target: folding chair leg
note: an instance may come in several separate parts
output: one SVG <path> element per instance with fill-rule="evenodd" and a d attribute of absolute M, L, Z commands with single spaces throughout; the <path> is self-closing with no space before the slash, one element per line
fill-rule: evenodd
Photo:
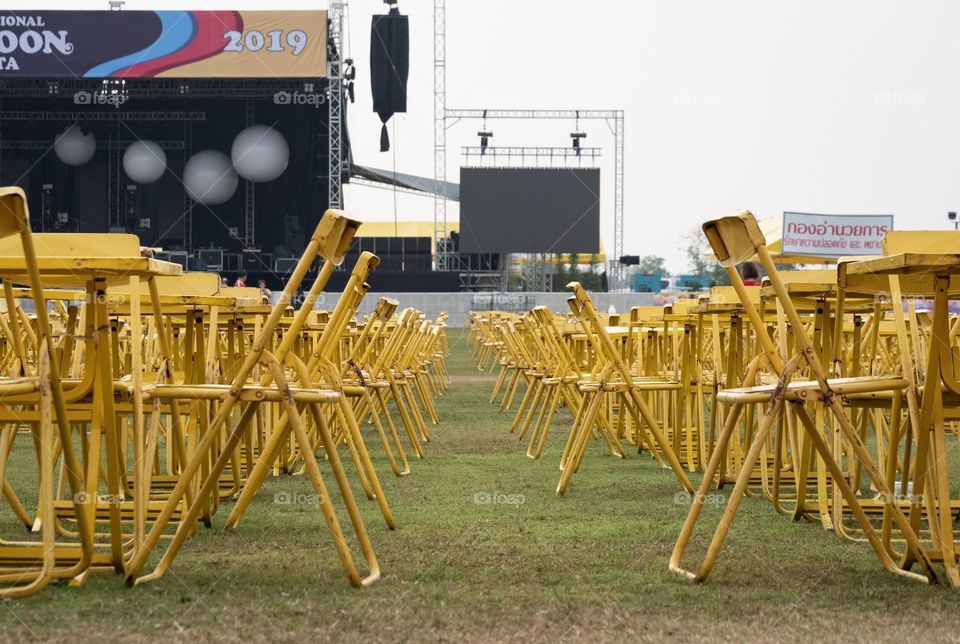
<path fill-rule="evenodd" d="M 588 440 L 596 420 L 597 413 L 599 412 L 602 393 L 597 391 L 582 418 L 579 426 L 574 428 L 571 433 L 572 442 L 569 451 L 566 455 L 566 461 L 562 463 L 563 470 L 556 491 L 556 495 L 563 495 L 568 487 L 570 478 L 577 469 Z"/>
<path fill-rule="evenodd" d="M 387 404 L 387 400 L 386 393 L 379 387 L 374 390 L 378 402 L 379 408 L 383 413 L 384 419 L 390 432 L 395 445 L 396 445 L 401 456 L 401 459 L 404 464 L 404 469 L 409 472 L 410 468 L 397 431 L 396 425 L 393 419 Z"/>
<path fill-rule="evenodd" d="M 32 429 L 38 440 L 39 446 L 39 497 L 38 502 L 41 519 L 41 553 L 39 569 L 29 569 L 22 572 L 18 581 L 30 579 L 29 583 L 23 583 L 0 589 L 0 599 L 14 599 L 26 597 L 37 593 L 47 586 L 51 578 L 56 561 L 55 525 L 53 484 L 54 468 L 53 456 L 52 401 L 50 382 L 50 363 L 45 342 L 40 347 L 40 389 L 39 394 L 40 420 Z"/>
<path fill-rule="evenodd" d="M 505 380 L 506 374 L 509 369 L 509 364 L 504 364 L 501 369 L 498 377 L 495 383 L 489 402 L 492 405 L 496 399 Z"/>
<path fill-rule="evenodd" d="M 530 403 L 518 436 L 519 441 L 523 440 L 529 428 L 538 409 L 544 389 L 543 378 L 537 380 L 536 390 L 532 400 Z"/>
<path fill-rule="evenodd" d="M 358 417 L 358 422 L 363 422 L 367 413 L 371 414 L 371 421 L 374 425 L 380 438 L 383 447 L 385 451 L 392 470 L 398 476 L 404 476 L 410 473 L 409 464 L 404 451 L 397 435 L 395 428 L 391 427 L 391 431 L 394 443 L 400 457 L 402 465 L 402 470 L 398 465 L 391 446 L 385 433 L 384 428 L 369 391 L 364 387 L 363 396 L 363 401 L 365 405 L 363 412 Z"/>
<path fill-rule="evenodd" d="M 525 417 L 527 406 L 531 399 L 531 397 L 536 389 L 535 385 L 532 382 L 526 381 L 527 387 L 521 401 L 513 420 L 511 424 L 511 433 L 515 433 L 520 426 L 521 422 Z M 501 411 L 503 411 L 505 407 L 501 407 Z"/>
<path fill-rule="evenodd" d="M 522 373 L 522 369 L 515 367 L 514 370 L 514 375 L 508 388 L 502 400 L 500 410 L 502 412 L 510 409 L 511 408 L 521 380 L 528 382 L 526 375 Z"/>
<path fill-rule="evenodd" d="M 526 455 L 530 458 L 537 459 L 542 451 L 546 438 L 554 413 L 558 406 L 559 402 L 562 384 L 558 384 L 551 393 L 543 409 L 547 412 L 544 419 L 542 413 L 529 440 Z M 537 448 L 534 452 L 534 444 L 537 444 Z"/>
<path fill-rule="evenodd" d="M 360 468 L 372 487 L 373 497 L 377 503 L 389 529 L 395 529 L 396 524 L 388 505 L 386 497 L 359 430 L 352 408 L 346 398 L 342 396 L 337 408 L 338 416 L 344 420 L 345 432 L 349 435 L 352 451 L 356 452 L 359 459 Z M 292 354 L 288 358 L 288 362 L 292 363 L 299 376 L 305 383 L 309 383 L 309 373 L 304 363 Z"/>
<path fill-rule="evenodd" d="M 423 449 L 416 430 L 398 386 L 392 375 L 388 375 L 388 380 L 390 384 L 390 388 L 391 396 L 398 411 L 409 439 L 419 459 L 424 459 Z"/>

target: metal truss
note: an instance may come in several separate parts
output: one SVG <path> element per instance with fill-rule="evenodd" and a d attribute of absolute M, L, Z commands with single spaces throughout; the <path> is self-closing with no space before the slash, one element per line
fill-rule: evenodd
<path fill-rule="evenodd" d="M 45 150 L 50 148 L 54 143 L 50 140 L 18 140 L 4 139 L 0 145 L 0 149 L 7 150 Z M 110 147 L 109 148 L 125 149 L 138 140 L 135 139 L 111 139 L 106 142 L 97 142 L 98 148 Z M 183 150 L 185 146 L 183 141 L 151 140 L 164 150 Z"/>
<path fill-rule="evenodd" d="M 255 246 L 255 185 L 253 181 L 244 180 L 244 218 L 243 241 L 244 247 L 249 248 Z M 245 117 L 246 127 L 252 126 L 255 122 L 255 102 L 249 99 L 245 101 Z"/>
<path fill-rule="evenodd" d="M 446 95 L 445 18 L 445 0 L 434 0 L 434 177 L 437 185 L 446 185 Z M 435 265 L 438 271 L 458 270 L 456 255 L 451 243 L 447 243 L 449 236 L 447 225 L 447 205 L 446 196 L 434 193 L 434 236 L 436 252 Z"/>
<path fill-rule="evenodd" d="M 343 195 L 342 191 L 343 169 L 343 71 L 342 57 L 344 12 L 347 5 L 346 1 L 331 0 L 328 12 L 329 25 L 327 73 L 328 79 L 328 208 L 339 209 L 343 207 Z"/>
<path fill-rule="evenodd" d="M 91 92 L 117 88 L 118 81 L 122 92 L 128 99 L 165 97 L 170 98 L 269 98 L 278 91 L 303 91 L 307 92 L 322 91 L 325 84 L 325 79 L 316 77 L 294 78 L 265 78 L 238 79 L 208 78 L 182 79 L 92 79 L 81 78 L 47 79 L 8 79 L 0 81 L 0 97 L 47 98 L 53 97 L 68 98 L 81 91 Z"/>
<path fill-rule="evenodd" d="M 561 119 L 602 120 L 606 122 L 614 137 L 614 210 L 613 225 L 614 231 L 613 258 L 608 264 L 608 283 L 611 291 L 625 288 L 625 271 L 618 261 L 623 254 L 624 152 L 624 111 L 605 109 L 580 110 L 572 109 L 446 109 L 444 96 L 442 110 L 438 101 L 435 116 L 435 132 L 443 132 L 442 145 L 438 134 L 435 150 L 435 173 L 438 178 L 445 175 L 446 166 L 445 145 L 445 133 L 448 121 L 455 122 L 466 119 L 483 120 L 506 119 Z M 435 223 L 436 246 L 440 249 L 440 235 L 446 236 L 446 217 L 444 209 L 442 234 L 439 224 Z M 444 265 L 456 266 L 456 260 L 450 257 Z M 435 209 L 435 222 L 439 222 L 439 209 Z M 435 6 L 435 31 L 436 35 L 437 14 Z M 437 66 L 437 55 L 435 51 L 435 77 Z M 496 147 L 488 146 L 486 154 Z M 439 4 L 443 5 L 443 0 L 434 0 Z M 565 148 L 574 153 L 573 148 Z M 582 155 L 587 148 L 582 148 Z"/>
<path fill-rule="evenodd" d="M 592 147 L 575 149 L 570 147 L 492 146 L 462 146 L 461 152 L 468 164 L 476 163 L 480 167 L 592 167 L 601 155 L 601 148 Z"/>
<path fill-rule="evenodd" d="M 132 111 L 126 112 L 115 109 L 107 111 L 55 111 L 33 110 L 13 110 L 4 112 L 2 116 L 4 121 L 160 121 L 206 121 L 206 111 Z"/>

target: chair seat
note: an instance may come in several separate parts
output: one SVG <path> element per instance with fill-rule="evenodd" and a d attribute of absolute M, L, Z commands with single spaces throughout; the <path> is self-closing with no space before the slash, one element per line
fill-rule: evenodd
<path fill-rule="evenodd" d="M 588 380 L 581 382 L 578 386 L 580 391 L 596 391 L 602 386 L 604 391 L 624 391 L 631 387 L 634 389 L 644 391 L 655 391 L 678 390 L 683 388 L 682 384 L 675 381 L 644 377 L 635 377 L 630 385 L 619 379 L 613 379 L 602 382 L 594 380 Z"/>
<path fill-rule="evenodd" d="M 859 395 L 875 393 L 879 394 L 896 390 L 906 389 L 910 383 L 898 376 L 864 376 L 859 377 L 831 379 L 826 382 L 836 395 Z M 756 403 L 769 401 L 773 396 L 778 384 L 772 383 L 748 387 L 727 389 L 717 393 L 717 400 L 726 403 Z M 786 400 L 816 400 L 823 399 L 819 381 L 793 381 L 787 385 L 784 396 Z"/>
<path fill-rule="evenodd" d="M 217 400 L 225 398 L 231 389 L 231 384 L 201 384 L 199 385 L 152 385 L 143 388 L 145 399 L 157 398 L 164 399 L 186 398 L 208 400 Z M 281 392 L 277 387 L 245 386 L 240 391 L 240 400 L 246 402 L 276 402 L 281 400 Z M 339 400 L 340 393 L 336 391 L 317 389 L 304 389 L 290 386 L 289 390 L 294 399 L 299 402 L 334 402 Z"/>
<path fill-rule="evenodd" d="M 0 383 L 0 399 L 5 396 L 12 396 L 25 394 L 35 392 L 39 390 L 39 378 L 29 377 L 19 377 L 17 378 L 3 379 Z"/>

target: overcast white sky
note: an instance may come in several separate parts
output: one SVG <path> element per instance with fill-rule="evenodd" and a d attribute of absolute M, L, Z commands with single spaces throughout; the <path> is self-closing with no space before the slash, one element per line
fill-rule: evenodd
<path fill-rule="evenodd" d="M 762 218 L 788 210 L 833 213 L 894 213 L 896 228 L 947 228 L 946 211 L 960 208 L 960 3 L 949 1 L 846 0 L 766 1 L 754 0 L 624 1 L 602 0 L 447 0 L 447 107 L 504 108 L 608 108 L 625 110 L 625 252 L 632 254 L 661 254 L 675 272 L 686 268 L 682 237 L 707 217 L 747 208 Z M 399 0 L 402 13 L 410 14 L 412 38 L 408 114 L 397 116 L 394 141 L 398 171 L 433 175 L 432 0 Z M 370 15 L 384 12 L 382 0 L 350 0 L 348 48 L 358 65 L 357 96 L 349 126 L 357 162 L 391 169 L 393 153 L 379 153 L 379 120 L 371 111 L 368 69 Z M 568 145 L 573 123 L 489 122 L 497 145 Z M 129 0 L 126 9 L 324 9 L 327 2 L 243 0 Z M 588 145 L 603 147 L 602 236 L 608 249 L 612 248 L 612 137 L 602 123 L 584 122 Z M 351 186 L 345 193 L 347 208 L 363 220 L 394 219 L 394 196 L 390 191 Z M 456 178 L 461 145 L 476 145 L 477 123 L 461 123 L 448 130 L 448 177 Z M 433 200 L 400 194 L 396 209 L 401 220 L 432 219 Z M 107 1 L 17 1 L 11 9 L 106 9 Z"/>

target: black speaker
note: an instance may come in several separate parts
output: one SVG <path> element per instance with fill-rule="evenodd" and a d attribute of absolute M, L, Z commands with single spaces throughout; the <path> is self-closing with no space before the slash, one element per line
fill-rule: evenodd
<path fill-rule="evenodd" d="M 381 256 L 381 263 L 377 270 L 390 271 L 398 271 L 402 269 L 401 260 L 399 255 L 388 255 L 384 256 Z"/>
<path fill-rule="evenodd" d="M 404 264 L 406 271 L 431 271 L 431 259 L 429 256 L 419 255 L 414 255 L 412 256 L 407 256 Z"/>
<path fill-rule="evenodd" d="M 108 231 L 110 226 L 108 219 L 108 167 L 106 161 L 94 159 L 84 165 L 74 169 L 73 173 L 74 183 L 74 195 L 76 196 L 77 212 L 70 215 L 78 217 L 81 222 L 80 231 L 85 232 L 101 232 Z"/>
<path fill-rule="evenodd" d="M 377 15 L 372 17 L 371 38 L 371 86 L 373 98 L 373 111 L 378 114 L 382 122 L 381 137 L 381 151 L 389 151 L 389 140 L 385 123 L 394 113 L 406 113 L 407 93 L 407 81 L 409 70 L 409 28 L 408 17 L 400 14 L 396 7 L 392 7 L 387 15 Z"/>
<path fill-rule="evenodd" d="M 284 231 L 283 244 L 286 249 L 291 252 L 298 252 L 304 247 L 303 236 L 300 229 L 300 220 L 298 216 L 288 214 L 284 216 Z"/>

